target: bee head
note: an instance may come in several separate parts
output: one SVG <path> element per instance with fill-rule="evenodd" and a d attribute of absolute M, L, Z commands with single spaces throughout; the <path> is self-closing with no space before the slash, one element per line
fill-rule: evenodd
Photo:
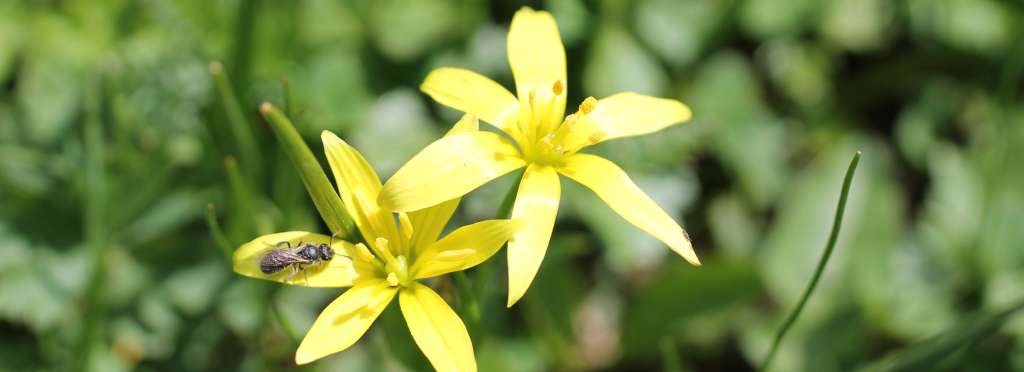
<path fill-rule="evenodd" d="M 319 249 L 319 253 L 323 261 L 329 261 L 333 259 L 335 252 L 332 248 L 327 245 L 322 244 L 318 247 Z"/>

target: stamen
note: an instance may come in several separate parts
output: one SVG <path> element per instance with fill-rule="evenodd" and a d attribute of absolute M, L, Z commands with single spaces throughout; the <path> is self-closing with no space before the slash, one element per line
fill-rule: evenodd
<path fill-rule="evenodd" d="M 340 318 L 361 308 L 367 304 L 374 297 L 371 297 L 372 293 L 377 290 L 376 288 L 367 293 L 364 294 L 358 298 L 354 299 L 346 306 L 339 310 L 338 317 Z"/>
<path fill-rule="evenodd" d="M 579 111 L 584 115 L 591 113 L 595 108 L 597 104 L 597 100 L 592 96 L 585 99 L 583 103 L 579 107 Z"/>
<path fill-rule="evenodd" d="M 395 259 L 391 251 L 389 250 L 388 245 L 389 241 L 385 238 L 379 236 L 375 241 L 375 245 L 378 250 L 386 259 L 388 263 L 394 262 Z"/>
<path fill-rule="evenodd" d="M 521 120 L 517 120 L 517 127 L 522 135 L 525 137 L 528 137 L 527 133 L 523 125 Z"/>
<path fill-rule="evenodd" d="M 534 108 L 534 103 L 536 95 L 536 90 L 531 90 L 529 93 L 528 97 L 528 102 L 531 109 L 532 111 Z"/>
<path fill-rule="evenodd" d="M 552 88 L 552 93 L 556 96 L 560 95 L 563 92 L 564 88 L 563 84 L 562 84 L 561 80 L 556 80 Z"/>
<path fill-rule="evenodd" d="M 358 256 L 363 260 L 367 262 L 373 262 L 375 257 L 363 243 L 356 244 L 357 252 Z"/>
<path fill-rule="evenodd" d="M 386 280 L 388 284 L 389 285 L 393 287 L 397 286 L 399 283 L 399 281 L 395 273 L 391 272 L 392 273 L 389 273 L 386 279 Z"/>
<path fill-rule="evenodd" d="M 565 125 L 570 133 L 574 131 L 574 126 L 577 122 L 577 118 L 575 114 L 569 114 L 565 119 L 562 125 Z"/>
<path fill-rule="evenodd" d="M 406 238 L 411 238 L 413 234 L 413 227 L 406 212 L 399 213 L 399 218 L 401 226 L 401 231 Z"/>
<path fill-rule="evenodd" d="M 591 146 L 592 145 L 597 144 L 606 134 L 605 132 L 601 131 L 597 131 L 592 133 L 588 136 L 588 140 Z"/>
<path fill-rule="evenodd" d="M 434 259 L 434 261 L 441 262 L 455 262 L 463 260 L 473 255 L 476 251 L 472 249 L 466 248 L 468 249 L 445 251 L 438 253 Z"/>
<path fill-rule="evenodd" d="M 546 136 L 538 142 L 539 146 L 546 150 L 549 150 L 553 148 L 553 145 L 551 141 L 554 136 L 554 132 Z"/>
<path fill-rule="evenodd" d="M 365 217 L 369 222 L 374 232 L 382 232 L 383 230 L 380 225 L 380 221 L 378 220 L 373 212 L 374 210 L 363 192 L 359 189 L 355 189 L 355 195 L 361 209 Z"/>

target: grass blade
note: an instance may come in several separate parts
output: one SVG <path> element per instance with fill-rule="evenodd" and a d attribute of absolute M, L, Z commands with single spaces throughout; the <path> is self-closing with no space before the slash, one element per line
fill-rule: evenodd
<path fill-rule="evenodd" d="M 851 162 L 845 177 L 831 234 L 822 256 L 808 285 L 797 305 L 792 312 L 783 323 L 774 339 L 770 350 L 759 371 L 763 372 L 766 371 L 775 355 L 781 342 L 785 335 L 798 317 L 817 285 L 819 280 L 836 244 L 840 229 L 852 179 L 858 164 L 862 153 L 858 151 Z"/>

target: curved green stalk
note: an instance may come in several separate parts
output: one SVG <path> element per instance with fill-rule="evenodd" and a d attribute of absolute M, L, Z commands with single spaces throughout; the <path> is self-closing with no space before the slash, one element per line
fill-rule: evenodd
<path fill-rule="evenodd" d="M 815 289 L 837 241 L 840 229 L 852 179 L 860 159 L 861 153 L 859 150 L 855 155 L 849 167 L 845 177 L 831 234 L 822 256 L 808 286 L 804 292 L 796 307 L 783 323 L 775 337 L 771 348 L 759 371 L 766 371 L 777 351 L 782 339 L 798 317 L 809 298 L 811 294 Z"/>

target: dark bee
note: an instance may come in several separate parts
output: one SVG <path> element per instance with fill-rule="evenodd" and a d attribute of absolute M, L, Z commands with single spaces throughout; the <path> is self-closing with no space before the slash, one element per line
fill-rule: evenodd
<path fill-rule="evenodd" d="M 314 265 L 318 266 L 333 259 L 336 254 L 332 247 L 337 231 L 332 237 L 329 245 L 311 243 L 303 244 L 301 240 L 295 247 L 291 246 L 290 242 L 286 241 L 279 243 L 269 250 L 256 256 L 255 260 L 264 274 L 273 274 L 281 271 L 288 267 L 293 270 L 281 282 L 285 282 L 293 276 L 301 269 L 304 273 L 308 287 L 308 272 L 305 266 Z M 342 257 L 350 258 L 348 256 L 340 255 Z M 287 244 L 285 248 L 280 247 Z"/>

